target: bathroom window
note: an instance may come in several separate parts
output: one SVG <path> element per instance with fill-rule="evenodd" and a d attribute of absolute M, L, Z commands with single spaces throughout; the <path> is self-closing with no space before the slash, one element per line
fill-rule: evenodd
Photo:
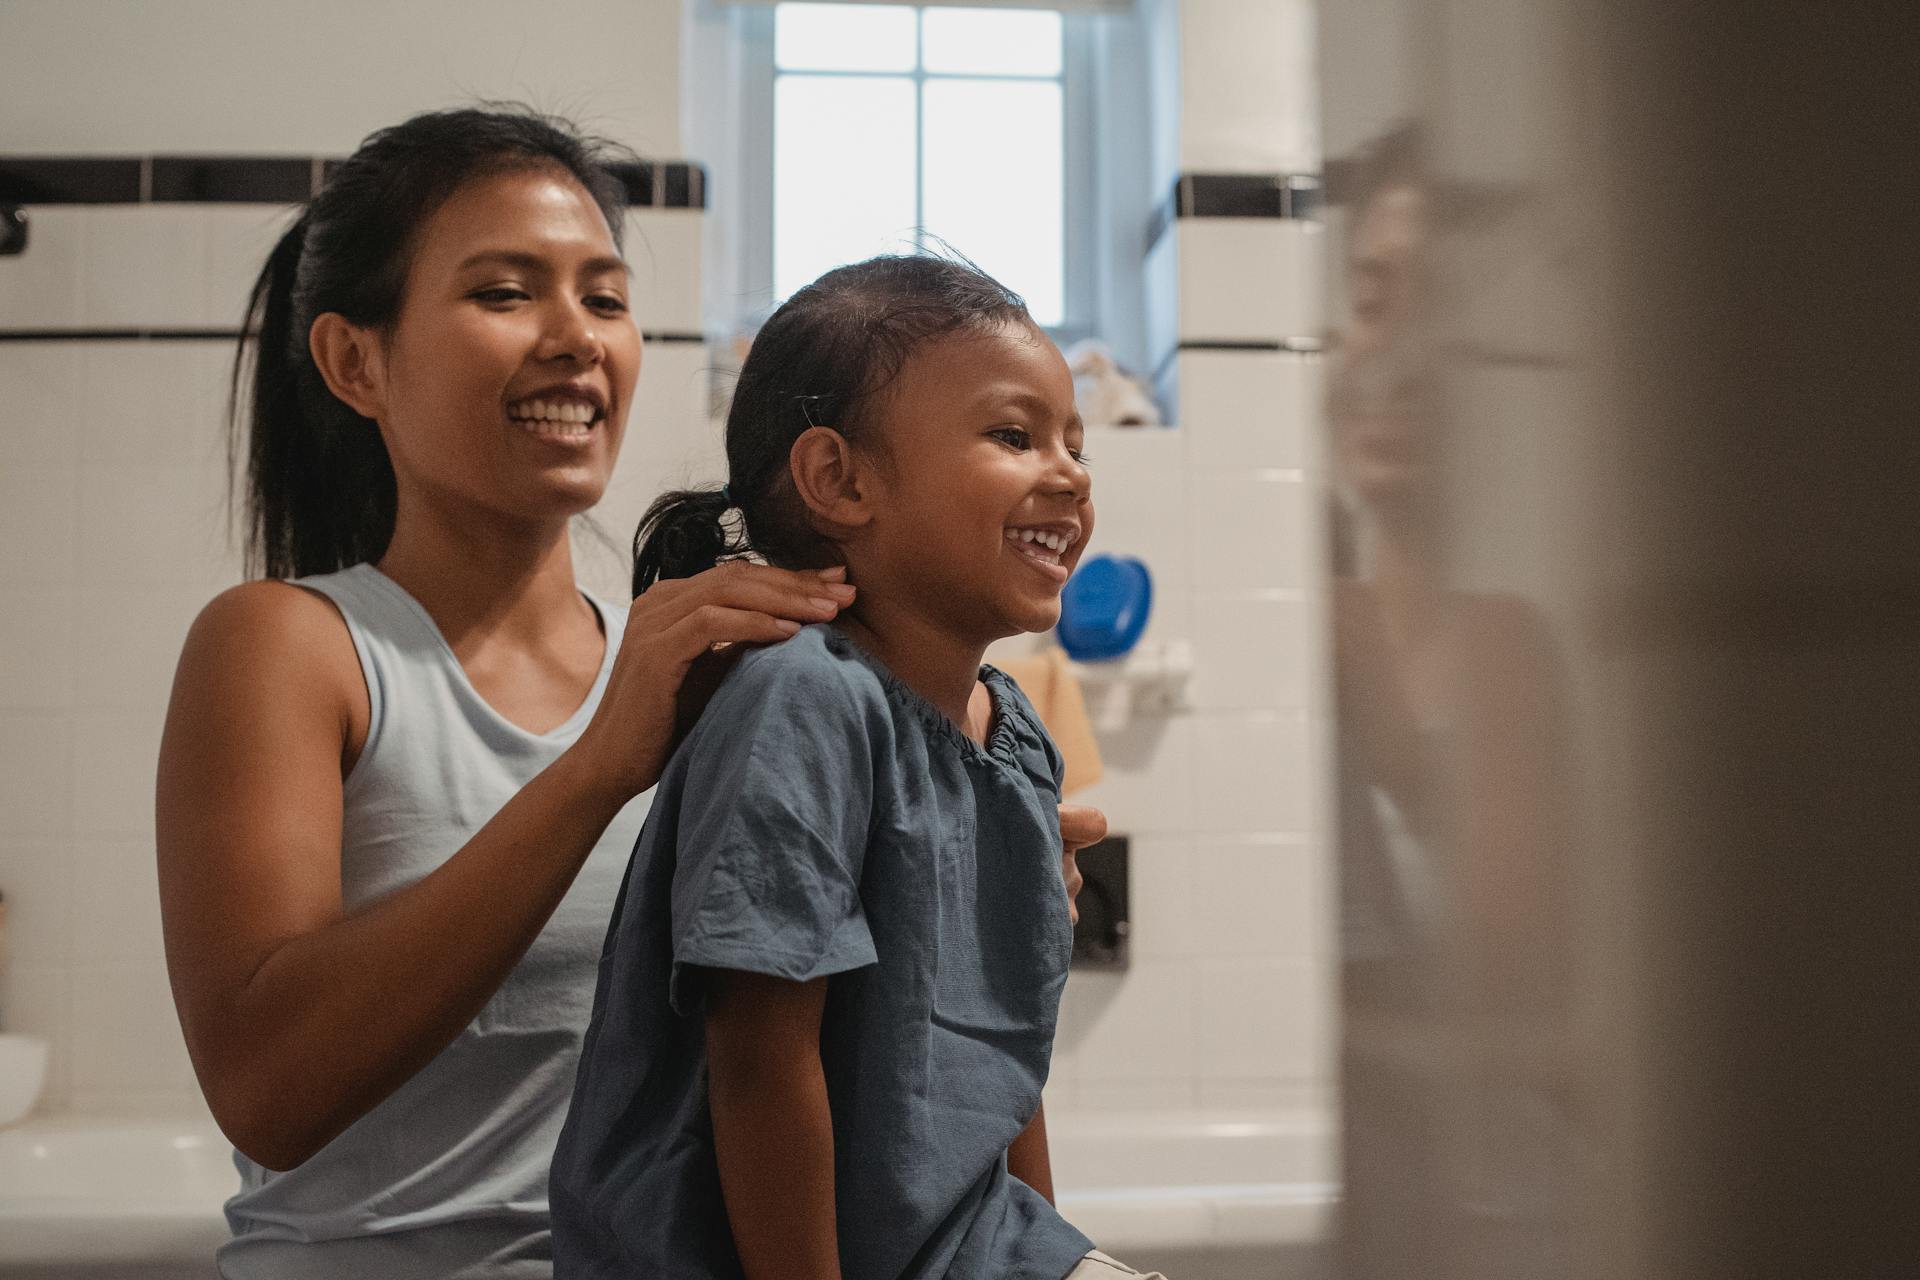
<path fill-rule="evenodd" d="M 747 117 L 768 120 L 755 170 L 764 175 L 766 198 L 749 201 L 765 225 L 747 227 L 745 250 L 762 252 L 776 302 L 834 265 L 881 253 L 950 245 L 1025 297 L 1036 319 L 1063 338 L 1084 334 L 1090 327 L 1093 246 L 1084 231 L 1092 184 L 1086 80 L 1089 17 L 1044 10 L 847 3 L 781 3 L 759 13 L 746 50 L 761 70 Z"/>

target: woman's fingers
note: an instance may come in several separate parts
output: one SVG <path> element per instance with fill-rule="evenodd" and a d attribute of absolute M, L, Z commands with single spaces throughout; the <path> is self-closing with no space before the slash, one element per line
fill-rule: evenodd
<path fill-rule="evenodd" d="M 718 645 L 745 644 L 771 644 L 790 637 L 800 629 L 801 624 L 790 618 L 774 616 L 751 609 L 729 607 L 717 604 L 700 604 L 689 610 L 661 634 L 677 658 L 689 664 Z"/>
<path fill-rule="evenodd" d="M 1063 804 L 1059 806 L 1059 819 L 1063 843 L 1068 849 L 1073 850 L 1097 843 L 1106 838 L 1108 831 L 1107 819 L 1102 811 L 1092 806 Z"/>
<path fill-rule="evenodd" d="M 1071 919 L 1077 924 L 1079 918 L 1076 900 L 1085 883 L 1077 864 L 1077 850 L 1107 838 L 1108 821 L 1102 811 L 1092 806 L 1061 804 L 1058 808 L 1063 847 L 1063 876 L 1068 896 Z"/>
<path fill-rule="evenodd" d="M 752 610 L 805 623 L 829 620 L 854 600 L 855 588 L 843 582 L 844 566 L 827 571 L 793 571 L 735 561 L 673 584 L 661 603 L 693 608 L 708 604 Z M 662 584 L 641 598 L 643 602 L 669 584 Z"/>

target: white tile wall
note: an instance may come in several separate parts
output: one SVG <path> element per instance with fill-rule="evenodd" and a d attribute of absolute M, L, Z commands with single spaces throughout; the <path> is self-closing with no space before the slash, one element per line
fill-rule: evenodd
<path fill-rule="evenodd" d="M 1068 982 L 1049 1098 L 1056 1107 L 1140 1109 L 1323 1106 L 1329 1095 L 1334 960 L 1324 821 L 1318 812 L 1319 726 L 1324 719 L 1321 551 L 1314 518 L 1318 496 L 1319 358 L 1294 352 L 1186 351 L 1175 357 L 1179 426 L 1168 430 L 1106 430 L 1089 435 L 1097 519 L 1091 552 L 1139 553 L 1155 576 L 1155 616 L 1144 641 L 1186 639 L 1195 657 L 1184 709 L 1100 732 L 1105 778 L 1075 798 L 1103 807 L 1115 832 L 1130 836 L 1133 886 L 1132 968 L 1122 974 L 1078 970 Z M 1249 277 L 1290 292 L 1285 263 L 1202 263 L 1204 279 L 1184 257 L 1178 265 L 1183 314 L 1229 318 L 1209 331 L 1212 337 L 1284 338 L 1313 311 L 1287 299 L 1250 303 L 1240 296 Z M 1272 222 L 1246 243 L 1280 253 L 1292 234 Z"/>
<path fill-rule="evenodd" d="M 82 375 L 85 353 L 76 345 L 62 342 L 14 343 L 0 359 L 0 400 L 7 428 L 0 431 L 0 467 L 9 470 L 21 464 L 63 464 L 72 462 L 76 409 L 85 415 L 87 387 Z M 5 308 L 4 291 L 9 286 L 4 274 L 0 274 L 0 308 Z M 5 264 L 22 260 L 0 258 L 0 273 L 5 272 Z"/>
<path fill-rule="evenodd" d="M 86 241 L 90 210 L 66 206 L 36 206 L 29 208 L 29 251 L 16 256 L 0 257 L 0 328 L 23 329 L 72 327 L 81 324 Z"/>
<path fill-rule="evenodd" d="M 1187 428 L 1193 465 L 1204 468 L 1299 469 L 1307 465 L 1310 443 L 1306 436 L 1317 427 L 1322 393 L 1321 356 L 1287 351 L 1265 352 L 1190 350 L 1177 355 L 1178 417 Z"/>
<path fill-rule="evenodd" d="M 634 312 L 644 331 L 689 334 L 702 333 L 701 292 L 702 241 L 705 218 L 700 210 L 640 208 L 627 213 L 625 251 L 632 270 Z"/>
<path fill-rule="evenodd" d="M 1181 341 L 1266 341 L 1317 336 L 1323 331 L 1323 227 L 1316 221 L 1301 219 L 1188 218 L 1176 220 L 1172 234 L 1176 238 L 1179 269 L 1178 331 Z"/>
<path fill-rule="evenodd" d="M 252 286 L 269 252 L 292 223 L 295 213 L 290 207 L 277 205 L 235 204 L 193 207 L 205 228 L 206 257 L 204 298 L 200 322 L 210 328 L 230 328 L 240 325 Z"/>
<path fill-rule="evenodd" d="M 157 205 L 149 206 L 104 206 L 87 210 L 83 215 L 88 223 L 82 278 L 81 323 L 89 328 L 130 328 L 199 323 L 207 313 L 208 236 L 205 215 L 197 206 Z"/>

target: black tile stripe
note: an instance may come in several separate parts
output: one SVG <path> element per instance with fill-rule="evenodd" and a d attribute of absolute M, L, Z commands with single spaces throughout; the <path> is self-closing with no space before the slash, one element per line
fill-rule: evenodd
<path fill-rule="evenodd" d="M 1321 207 L 1320 181 L 1315 175 L 1270 173 L 1258 174 L 1225 174 L 1185 173 L 1176 180 L 1170 195 L 1157 206 L 1149 222 L 1147 246 L 1150 251 L 1177 218 L 1317 218 Z"/>
<path fill-rule="evenodd" d="M 148 198 L 155 202 L 296 204 L 304 201 L 312 194 L 313 162 L 305 158 L 154 157 L 152 162 Z"/>
<path fill-rule="evenodd" d="M 0 204 L 59 204 L 138 203 L 141 198 L 141 161 L 136 158 L 20 158 L 0 157 Z"/>
<path fill-rule="evenodd" d="M 641 161 L 615 164 L 609 167 L 625 188 L 630 207 L 639 207 L 705 209 L 706 177 L 704 167 L 694 163 L 678 161 L 669 162 Z"/>
<path fill-rule="evenodd" d="M 242 335 L 239 329 L 184 327 L 72 329 L 0 329 L 0 342 L 157 341 L 216 341 L 226 343 L 237 341 Z M 702 333 L 683 331 L 643 331 L 643 342 L 658 344 L 701 344 L 707 340 Z"/>
<path fill-rule="evenodd" d="M 338 158 L 233 156 L 73 157 L 0 157 L 0 205 L 75 204 L 204 203 L 236 202 L 291 204 L 306 201 L 341 166 Z M 684 161 L 642 161 L 611 166 L 634 208 L 706 208 L 707 175 L 702 165 Z"/>

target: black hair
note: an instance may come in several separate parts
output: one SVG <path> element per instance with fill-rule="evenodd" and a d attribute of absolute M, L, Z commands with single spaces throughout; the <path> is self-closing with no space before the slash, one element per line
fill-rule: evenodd
<path fill-rule="evenodd" d="M 821 567 L 837 562 L 837 550 L 814 530 L 791 483 L 789 456 L 795 440 L 812 426 L 828 426 L 858 444 L 871 428 L 875 404 L 920 346 L 939 337 L 1012 323 L 1034 325 L 1022 299 L 967 261 L 922 254 L 878 257 L 832 270 L 781 305 L 756 335 L 737 381 L 725 429 L 729 480 L 725 488 L 671 491 L 652 503 L 635 534 L 635 596 L 662 579 L 689 577 L 726 559 L 752 556 L 782 567 Z"/>
<path fill-rule="evenodd" d="M 392 537 L 396 505 L 395 474 L 377 426 L 331 394 L 313 360 L 307 343 L 314 319 L 331 311 L 360 326 L 388 326 L 397 317 L 417 237 L 426 222 L 459 188 L 475 178 L 551 166 L 575 178 L 600 207 L 617 246 L 621 240 L 626 197 L 617 171 L 633 163 L 631 152 L 581 133 L 564 120 L 508 103 L 424 113 L 370 135 L 348 159 L 333 167 L 322 187 L 273 249 L 249 296 L 246 329 L 234 362 L 229 420 L 229 459 L 236 474 L 244 450 L 246 550 L 249 571 L 277 578 L 327 572 L 380 557 Z"/>

